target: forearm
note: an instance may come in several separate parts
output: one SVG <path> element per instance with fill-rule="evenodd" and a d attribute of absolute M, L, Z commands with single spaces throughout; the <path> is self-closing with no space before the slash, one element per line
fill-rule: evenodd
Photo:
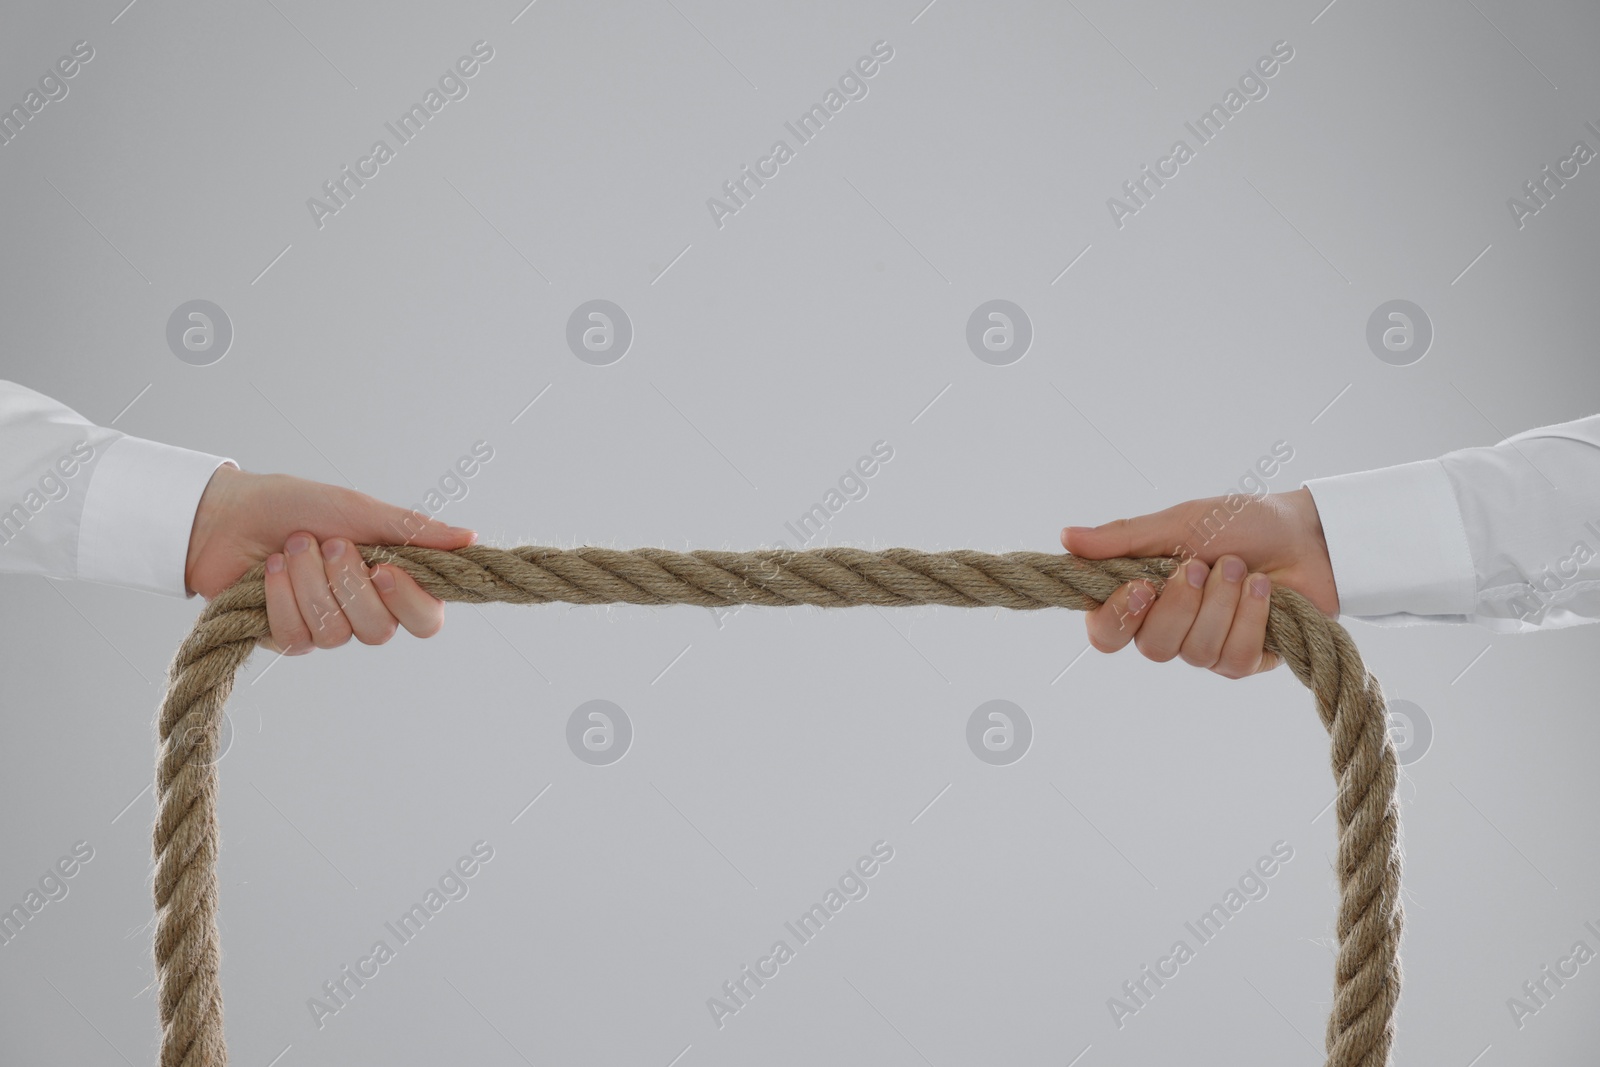
<path fill-rule="evenodd" d="M 1343 613 L 1377 625 L 1473 624 L 1499 632 L 1524 632 L 1600 621 L 1600 415 L 1525 431 L 1495 445 L 1454 450 L 1441 457 L 1305 482 L 1318 506 Z"/>
<path fill-rule="evenodd" d="M 0 380 L 0 571 L 102 582 L 174 596 L 188 596 L 184 573 L 190 534 L 200 496 L 223 458 L 142 439 L 94 424 L 66 406 L 15 383 Z"/>

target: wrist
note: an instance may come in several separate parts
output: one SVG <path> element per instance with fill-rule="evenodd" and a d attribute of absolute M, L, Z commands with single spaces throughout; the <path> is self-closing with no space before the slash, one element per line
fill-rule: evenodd
<path fill-rule="evenodd" d="M 226 537 L 226 530 L 231 517 L 238 514 L 237 501 L 245 482 L 254 477 L 229 461 L 219 465 L 210 478 L 197 506 L 191 530 L 184 571 L 186 592 L 194 592 L 196 569 L 205 558 L 208 550 Z"/>
<path fill-rule="evenodd" d="M 1303 485 L 1298 489 L 1277 494 L 1285 504 L 1292 526 L 1290 541 L 1295 547 L 1296 563 L 1302 575 L 1312 582 L 1324 595 L 1313 599 L 1327 601 L 1317 605 L 1330 616 L 1337 617 L 1340 612 L 1338 591 L 1335 582 L 1325 533 L 1314 497 L 1307 486 Z"/>
<path fill-rule="evenodd" d="M 1288 503 L 1296 522 L 1301 542 L 1314 550 L 1315 554 L 1323 558 L 1327 556 L 1326 540 L 1316 503 L 1308 487 L 1303 486 L 1298 489 L 1282 494 Z"/>

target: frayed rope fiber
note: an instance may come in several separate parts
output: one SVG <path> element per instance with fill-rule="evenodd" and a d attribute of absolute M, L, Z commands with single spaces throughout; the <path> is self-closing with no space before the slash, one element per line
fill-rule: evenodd
<path fill-rule="evenodd" d="M 1178 564 L 1170 557 L 1092 561 L 1063 553 L 832 549 L 735 551 L 473 546 L 451 552 L 410 546 L 359 546 L 363 560 L 398 565 L 429 593 L 445 601 L 726 606 L 899 606 L 933 604 L 966 607 L 1094 609 L 1127 581 L 1143 577 L 1159 590 Z M 154 830 L 156 931 L 154 942 L 162 1030 L 160 1067 L 222 1067 L 227 1061 L 219 981 L 217 757 L 223 710 L 239 669 L 259 641 L 269 635 L 261 564 L 208 603 L 170 665 L 160 717 Z M 1399 946 L 1403 922 L 1396 755 L 1388 734 L 1385 697 L 1345 629 L 1292 590 L 1273 588 L 1265 642 L 1311 691 L 1328 734 L 1337 793 L 1339 903 L 1334 998 L 1326 1031 L 1327 1067 L 1388 1067 L 1400 986 Z"/>

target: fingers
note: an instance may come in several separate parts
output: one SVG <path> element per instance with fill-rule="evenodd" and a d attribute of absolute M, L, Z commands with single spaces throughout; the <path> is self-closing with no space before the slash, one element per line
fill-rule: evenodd
<path fill-rule="evenodd" d="M 1210 567 L 1198 559 L 1185 560 L 1156 597 L 1147 581 L 1127 582 L 1085 618 L 1091 646 L 1102 652 L 1116 652 L 1133 641 L 1144 656 L 1159 663 L 1181 656 L 1185 662 L 1236 679 L 1273 669 L 1282 659 L 1264 648 L 1272 581 L 1263 573 L 1248 574 L 1245 561 L 1227 554 Z"/>
<path fill-rule="evenodd" d="M 1202 602 L 1202 593 L 1210 568 L 1200 560 L 1194 559 L 1180 565 L 1179 569 L 1166 583 L 1156 602 L 1150 608 L 1135 636 L 1137 647 L 1143 655 L 1155 662 L 1167 662 L 1177 656 L 1199 613 Z"/>
<path fill-rule="evenodd" d="M 1117 589 L 1110 598 L 1085 617 L 1090 644 L 1099 651 L 1109 653 L 1118 651 L 1137 635 L 1151 604 L 1156 598 L 1153 588 L 1148 582 L 1141 580 L 1127 583 Z"/>
<path fill-rule="evenodd" d="M 1220 658 L 1240 601 L 1247 567 L 1239 556 L 1226 555 L 1219 558 L 1210 570 L 1201 607 L 1180 649 L 1184 661 L 1194 666 L 1209 669 L 1215 666 Z"/>
<path fill-rule="evenodd" d="M 333 648 L 341 646 L 349 640 L 353 631 L 329 585 L 327 566 L 315 538 L 301 531 L 290 536 L 286 542 L 287 568 L 297 607 L 314 646 L 318 648 Z"/>
<path fill-rule="evenodd" d="M 387 607 L 374 587 L 367 567 L 352 542 L 342 538 L 331 538 L 322 544 L 327 581 L 344 616 L 357 639 L 368 645 L 382 644 L 392 637 L 397 627 L 396 618 Z"/>
<path fill-rule="evenodd" d="M 1218 660 L 1211 670 L 1230 679 L 1242 678 L 1276 666 L 1277 656 L 1265 652 L 1263 647 L 1269 611 L 1271 581 L 1265 574 L 1251 573 L 1243 583 L 1243 591 Z"/>
<path fill-rule="evenodd" d="M 381 564 L 374 567 L 372 581 L 382 599 L 386 611 L 412 635 L 422 638 L 432 637 L 442 628 L 444 617 L 444 603 L 422 590 L 408 574 L 391 564 Z"/>
<path fill-rule="evenodd" d="M 311 651 L 314 647 L 309 632 L 302 619 L 286 567 L 286 557 L 281 553 L 274 553 L 266 559 L 265 576 L 265 596 L 271 635 L 270 641 L 262 641 L 263 645 L 284 655 L 300 655 Z"/>
<path fill-rule="evenodd" d="M 260 643 L 285 655 L 300 655 L 317 648 L 335 648 L 347 643 L 352 636 L 369 646 L 387 643 L 401 626 L 416 637 L 431 637 L 439 632 L 444 622 L 444 603 L 426 592 L 404 571 L 390 563 L 367 565 L 352 539 L 341 537 L 319 541 L 303 530 L 289 536 L 283 553 L 274 553 L 266 559 L 265 590 L 270 636 Z M 476 538 L 470 530 L 448 537 L 465 545 Z"/>

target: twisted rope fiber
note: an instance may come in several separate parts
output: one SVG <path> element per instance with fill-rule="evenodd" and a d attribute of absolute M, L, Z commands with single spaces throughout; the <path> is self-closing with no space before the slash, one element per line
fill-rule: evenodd
<path fill-rule="evenodd" d="M 1129 579 L 1144 578 L 1159 590 L 1178 564 L 1168 557 L 1092 561 L 1064 554 L 833 548 L 739 551 L 471 546 L 453 552 L 406 546 L 359 546 L 364 560 L 400 566 L 429 593 L 445 601 L 602 604 L 897 606 L 930 604 L 1031 610 L 1053 607 L 1093 610 Z M 1311 691 L 1329 737 L 1337 793 L 1339 902 L 1334 997 L 1326 1032 L 1327 1067 L 1388 1067 L 1401 979 L 1398 952 L 1403 922 L 1396 755 L 1388 735 L 1385 698 L 1346 630 L 1292 590 L 1273 588 L 1265 642 Z M 219 973 L 217 773 L 215 769 L 223 710 L 239 669 L 259 641 L 269 635 L 262 568 L 259 564 L 207 605 L 170 665 L 159 721 L 154 895 L 158 921 L 154 944 L 162 1028 L 161 1067 L 222 1067 L 227 1063 Z"/>

